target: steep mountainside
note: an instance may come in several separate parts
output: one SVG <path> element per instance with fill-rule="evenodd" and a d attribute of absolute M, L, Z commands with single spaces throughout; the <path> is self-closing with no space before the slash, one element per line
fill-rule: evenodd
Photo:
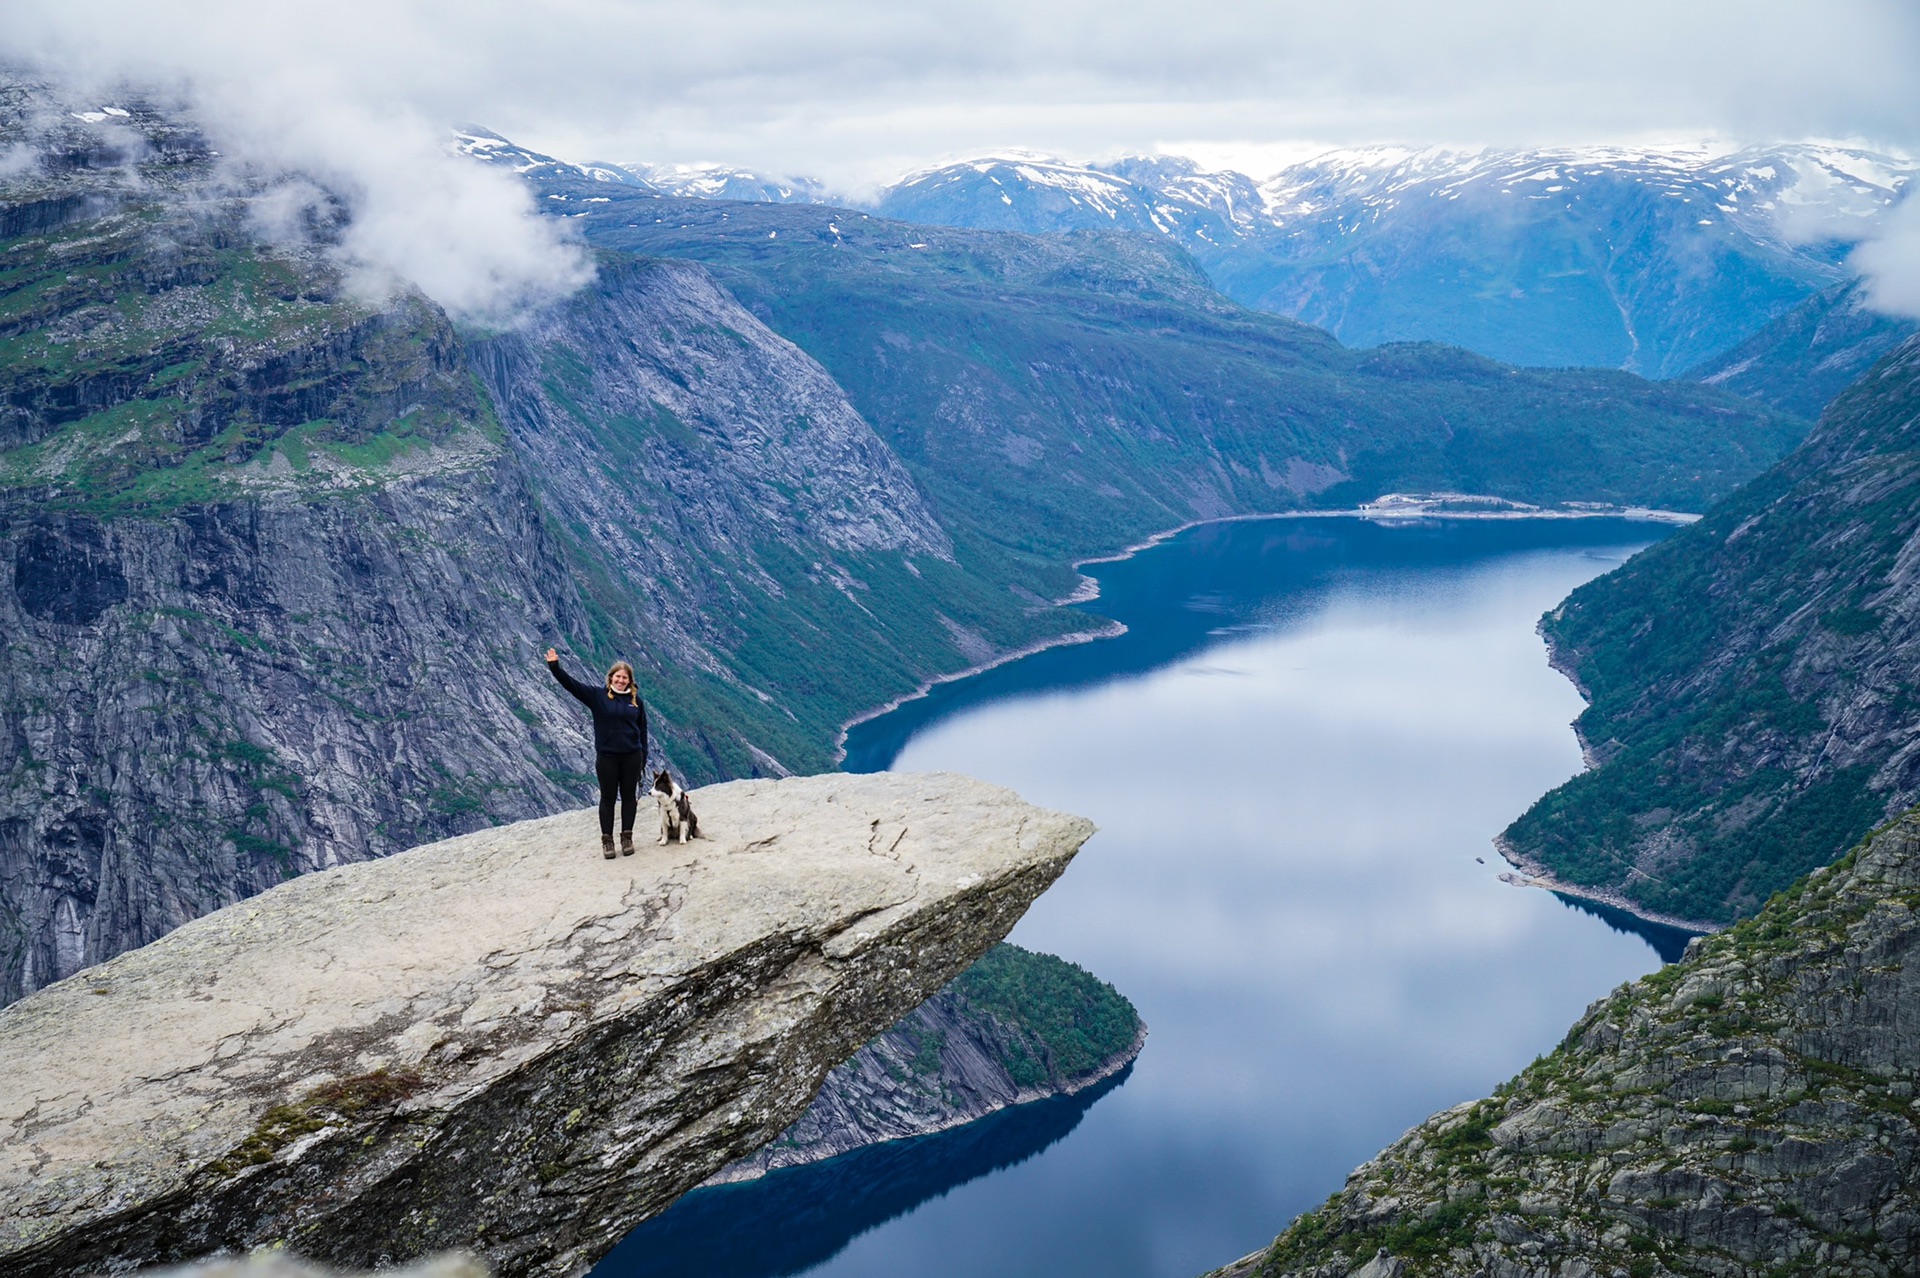
<path fill-rule="evenodd" d="M 1503 836 L 1514 854 L 1574 884 L 1616 891 L 1638 907 L 1719 922 L 1741 916 L 1886 816 L 1920 799 L 1920 717 L 1912 675 L 1920 649 L 1920 338 L 1911 338 L 1837 399 L 1810 439 L 1786 461 L 1708 512 L 1704 519 L 1577 591 L 1542 623 L 1557 660 L 1591 699 L 1577 725 L 1597 766 L 1544 797 Z"/>
<path fill-rule="evenodd" d="M 538 480 L 542 503 L 590 601 L 590 625 L 645 638 L 642 682 L 673 721 L 686 725 L 712 775 L 823 768 L 837 726 L 855 710 L 887 701 L 934 674 L 978 659 L 954 637 L 975 634 L 985 646 L 1013 646 L 1057 634 L 1070 616 L 1038 617 L 979 565 L 963 566 L 902 466 L 820 366 L 748 314 L 697 265 L 607 258 L 594 285 L 514 332 L 477 342 L 471 350 L 518 453 Z"/>
<path fill-rule="evenodd" d="M 608 269 L 601 285 L 519 334 L 469 343 L 422 297 L 369 305 L 345 293 L 322 225 L 305 245 L 267 243 L 197 137 L 139 105 L 47 127 L 43 92 L 14 88 L 0 124 L 42 156 L 0 198 L 0 355 L 9 379 L 0 417 L 0 608 L 8 644 L 0 699 L 0 1003 L 300 872 L 386 853 L 424 839 L 569 807 L 591 793 L 583 716 L 537 662 L 548 642 L 590 667 L 627 654 L 645 671 L 660 759 L 699 779 L 826 767 L 842 719 L 989 652 L 1087 624 L 1071 614 L 1034 615 L 1002 582 L 963 573 L 902 471 L 818 366 L 741 311 L 695 267 Z"/>
<path fill-rule="evenodd" d="M 876 211 L 913 222 L 1031 232 L 1118 228 L 1165 236 L 1192 253 L 1222 292 L 1243 304 L 1319 324 L 1353 347 L 1405 340 L 1438 340 L 1519 364 L 1618 366 L 1653 377 L 1672 376 L 1736 344 L 1803 299 L 1846 278 L 1838 246 L 1854 240 L 1905 189 L 1917 167 L 1909 160 L 1833 146 L 1777 145 L 1732 154 L 1599 148 L 1465 153 L 1387 149 L 1330 152 L 1258 182 L 1235 172 L 1206 172 L 1176 156 L 1087 166 L 1034 156 L 988 157 L 911 175 L 882 194 Z"/>
<path fill-rule="evenodd" d="M 273 253 L 250 241 L 235 217 L 177 200 L 206 159 L 196 140 L 159 120 L 131 117 L 111 135 L 75 126 L 49 139 L 47 167 L 13 190 L 0 291 L 0 353 L 9 376 L 0 467 L 1 616 L 7 645 L 0 692 L 0 1002 L 294 874 L 566 803 L 584 752 L 582 733 L 525 656 L 543 635 L 580 631 L 581 611 L 524 477 L 469 376 L 446 318 L 416 298 L 374 307 L 343 298 L 337 275 L 315 258 Z M 127 161 L 138 163 L 144 191 L 125 190 L 115 176 Z"/>
<path fill-rule="evenodd" d="M 1147 1030 L 1132 1005 L 1111 986 L 1066 960 L 1003 943 L 830 1073 L 805 1113 L 769 1144 L 715 1174 L 710 1184 L 746 1180 L 776 1169 L 819 1161 L 868 1145 L 946 1130 L 1015 1104 L 1079 1092 L 1126 1069 L 1143 1047 Z"/>
<path fill-rule="evenodd" d="M 1688 377 L 1754 398 L 1808 419 L 1816 419 L 1829 403 L 1884 355 L 1920 329 L 1920 322 L 1881 314 L 1867 307 L 1863 284 L 1851 280 L 1816 294 L 1736 347 L 1688 371 Z"/>
<path fill-rule="evenodd" d="M 1920 1023 L 1920 815 L 1909 814 L 1840 862 L 1774 899 L 1758 917 L 1690 947 L 1687 958 L 1592 1005 L 1561 1045 L 1487 1098 L 1431 1117 L 1358 1170 L 1322 1209 L 1304 1214 L 1266 1250 L 1219 1271 L 1218 1278 L 1566 1278 L 1607 1275 L 1653 1278 L 1818 1275 L 1822 1278 L 1891 1278 L 1920 1271 Z"/>

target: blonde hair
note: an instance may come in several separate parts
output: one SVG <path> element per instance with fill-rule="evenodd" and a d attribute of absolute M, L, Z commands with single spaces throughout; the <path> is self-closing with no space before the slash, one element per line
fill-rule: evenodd
<path fill-rule="evenodd" d="M 637 684 L 632 666 L 624 660 L 618 660 L 607 671 L 605 690 L 610 698 L 616 695 L 612 686 L 613 674 L 625 671 L 629 682 L 628 695 L 632 704 L 638 705 Z"/>

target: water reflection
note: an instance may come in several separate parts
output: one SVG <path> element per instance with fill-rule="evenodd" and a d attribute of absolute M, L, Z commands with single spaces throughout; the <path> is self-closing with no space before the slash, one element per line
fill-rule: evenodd
<path fill-rule="evenodd" d="M 1349 519 L 1289 519 L 1206 525 L 1126 560 L 1086 567 L 1100 582 L 1101 596 L 1083 610 L 1122 621 L 1130 631 L 1125 638 L 1050 650 L 968 679 L 936 686 L 931 692 L 849 732 L 843 768 L 851 772 L 886 771 L 918 732 L 963 710 L 1039 691 L 1064 691 L 1154 670 L 1224 638 L 1269 630 L 1318 612 L 1337 591 L 1361 578 L 1369 589 L 1415 589 L 1423 578 L 1487 558 L 1544 549 L 1598 554 L 1589 576 L 1616 564 L 1632 546 L 1658 538 L 1663 528 L 1614 520 L 1404 521 L 1388 525 Z"/>
<path fill-rule="evenodd" d="M 1128 1069 L 1080 1093 L 1018 1106 L 946 1132 L 859 1149 L 821 1163 L 779 1170 L 754 1181 L 695 1190 L 629 1235 L 594 1271 L 598 1278 L 771 1278 L 800 1273 L 833 1257 L 855 1237 L 975 1179 L 1023 1163 L 1067 1135 L 1099 1098 L 1125 1081 Z"/>
<path fill-rule="evenodd" d="M 1603 920 L 1611 927 L 1624 934 L 1636 936 L 1646 941 L 1664 963 L 1676 962 L 1682 957 L 1688 943 L 1701 933 L 1666 924 L 1646 920 L 1623 909 L 1600 902 L 1556 892 L 1555 896 L 1570 907 Z"/>
<path fill-rule="evenodd" d="M 1383 527 L 1353 521 L 1294 519 L 1201 528 L 1126 562 L 1099 566 L 1100 611 L 1130 627 L 1121 639 L 1052 651 L 941 689 L 850 735 L 849 767 L 960 770 L 1015 788 L 1033 802 L 1091 816 L 1102 831 L 1013 931 L 1017 943 L 1070 958 L 1110 981 L 1135 1003 L 1153 1033 L 1129 1079 L 1040 1154 L 956 1185 L 876 1227 L 835 1225 L 851 1242 L 807 1271 L 823 1278 L 1190 1278 L 1263 1244 L 1294 1215 L 1336 1190 L 1349 1170 L 1427 1114 L 1486 1092 L 1556 1042 L 1592 999 L 1656 966 L 1681 938 L 1501 881 L 1491 838 L 1539 795 L 1578 771 L 1577 692 L 1548 666 L 1534 625 L 1543 611 L 1665 530 L 1641 524 L 1522 521 Z M 681 1244 L 713 1278 L 776 1272 L 729 1268 L 727 1237 L 835 1214 L 832 1195 L 803 1200 L 797 1191 L 784 1205 L 714 1213 Z"/>

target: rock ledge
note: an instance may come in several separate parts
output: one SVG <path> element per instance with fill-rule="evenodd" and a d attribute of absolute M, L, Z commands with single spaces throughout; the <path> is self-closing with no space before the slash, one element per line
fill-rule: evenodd
<path fill-rule="evenodd" d="M 1092 832 L 1086 820 L 1029 806 L 1008 791 L 950 773 L 735 782 L 696 793 L 708 839 L 604 862 L 589 811 L 519 823 L 296 879 L 0 1010 L 0 1267 L 15 1278 L 112 1272 L 270 1243 L 341 1266 L 373 1267 L 452 1247 L 470 1248 L 502 1274 L 581 1274 L 627 1230 L 730 1161 L 771 1139 L 804 1110 L 828 1070 L 916 1006 L 1001 938 Z"/>

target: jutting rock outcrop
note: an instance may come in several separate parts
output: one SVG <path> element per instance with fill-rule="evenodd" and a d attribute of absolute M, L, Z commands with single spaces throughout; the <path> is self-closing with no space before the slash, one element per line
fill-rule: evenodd
<path fill-rule="evenodd" d="M 0 1269 L 15 1278 L 114 1272 L 269 1244 L 337 1266 L 367 1268 L 452 1248 L 468 1248 L 502 1275 L 580 1274 L 629 1228 L 726 1164 L 776 1136 L 805 1109 L 827 1071 L 986 952 L 1065 866 L 1092 829 L 1084 819 L 1032 808 L 1007 791 L 949 773 L 731 782 L 696 794 L 707 839 L 604 862 L 588 812 L 502 827 L 299 878 L 0 1010 Z"/>
<path fill-rule="evenodd" d="M 1485 1100 L 1464 1104 L 1429 1119 L 1354 1173 L 1322 1209 L 1304 1214 L 1268 1249 L 1220 1271 L 1220 1278 L 1407 1278 L 1436 1275 L 1560 1278 L 1797 1275 L 1886 1278 L 1920 1272 L 1920 966 L 1920 810 L 1903 817 L 1841 861 L 1775 897 L 1757 917 L 1690 946 L 1687 957 L 1593 1005 L 1557 1049 Z"/>

